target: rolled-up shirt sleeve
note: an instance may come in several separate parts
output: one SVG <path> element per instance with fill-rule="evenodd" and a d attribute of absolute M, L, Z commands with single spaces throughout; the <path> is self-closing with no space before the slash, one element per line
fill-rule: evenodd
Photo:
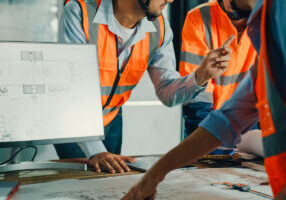
<path fill-rule="evenodd" d="M 212 112 L 198 125 L 204 128 L 212 134 L 226 146 L 232 148 L 241 141 L 241 135 L 248 131 L 250 129 L 257 123 L 259 118 L 258 114 L 258 110 L 256 108 L 257 98 L 255 92 L 254 85 L 256 77 L 255 70 L 251 69 L 236 89 L 233 95 L 230 100 L 226 101 L 220 109 Z"/>
<path fill-rule="evenodd" d="M 107 152 L 107 150 L 102 141 L 89 141 L 87 142 L 79 142 L 78 145 L 79 145 L 81 149 L 84 153 L 87 158 L 90 158 L 95 155 L 103 152 Z"/>
<path fill-rule="evenodd" d="M 151 79 L 153 83 L 158 97 L 162 102 L 164 104 L 169 107 L 181 104 L 193 98 L 206 88 L 198 85 L 195 78 L 195 72 L 185 77 L 181 77 L 179 73 L 176 70 L 176 63 L 173 45 L 172 41 L 173 37 L 173 33 L 167 20 L 165 20 L 165 33 L 164 40 L 162 45 L 155 53 L 149 65 L 148 71 Z"/>

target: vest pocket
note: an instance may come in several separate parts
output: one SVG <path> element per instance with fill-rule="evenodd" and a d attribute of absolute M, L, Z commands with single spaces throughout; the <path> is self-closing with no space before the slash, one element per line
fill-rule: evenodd
<path fill-rule="evenodd" d="M 118 66 L 117 60 L 113 59 L 100 58 L 99 61 L 99 68 L 100 70 L 115 71 L 117 72 L 117 64 Z"/>
<path fill-rule="evenodd" d="M 137 84 L 143 75 L 147 68 L 147 64 L 144 62 L 143 64 L 143 62 L 139 60 L 138 62 L 131 61 L 126 67 L 122 76 L 121 79 L 122 82 L 120 83 L 122 86 L 124 81 L 124 85 L 132 85 Z"/>

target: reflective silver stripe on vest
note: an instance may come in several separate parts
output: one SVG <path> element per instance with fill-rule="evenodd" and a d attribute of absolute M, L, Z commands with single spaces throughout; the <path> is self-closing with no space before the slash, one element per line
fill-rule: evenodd
<path fill-rule="evenodd" d="M 189 100 L 185 103 L 183 104 L 186 105 L 192 103 L 202 102 L 209 103 L 213 103 L 213 94 L 205 91 L 203 91 L 201 92 L 193 98 Z"/>
<path fill-rule="evenodd" d="M 180 61 L 192 64 L 197 65 L 199 66 L 201 63 L 204 57 L 204 56 L 197 55 L 189 52 L 181 51 Z"/>
<path fill-rule="evenodd" d="M 223 76 L 223 75 L 215 79 L 215 82 L 217 85 L 224 86 L 231 84 L 238 83 L 241 81 L 248 72 L 248 71 L 246 72 L 242 72 L 238 74 L 229 76 Z"/>
<path fill-rule="evenodd" d="M 148 66 L 150 62 L 151 62 L 152 58 L 155 53 L 155 51 L 159 48 L 161 35 L 160 24 L 158 17 L 153 23 L 157 30 L 157 32 L 151 32 L 150 35 L 150 39 L 149 43 L 150 41 L 149 48 L 149 53 Z"/>
<path fill-rule="evenodd" d="M 136 86 L 137 85 L 132 85 L 130 86 L 118 86 L 115 92 L 116 95 L 120 95 L 126 92 L 135 88 Z M 103 86 L 105 87 L 101 87 L 101 94 L 102 96 L 106 96 L 110 95 L 112 88 L 112 86 Z"/>
<path fill-rule="evenodd" d="M 200 10 L 204 25 L 205 31 L 205 35 L 206 41 L 208 45 L 209 49 L 213 49 L 212 39 L 211 22 L 211 15 L 210 6 L 203 6 L 205 7 L 201 7 Z"/>
<path fill-rule="evenodd" d="M 87 11 L 89 23 L 89 39 L 88 43 L 93 43 L 91 44 L 97 43 L 98 37 L 98 32 L 99 24 L 93 23 L 93 21 L 95 17 L 97 10 L 97 5 L 96 0 L 86 0 Z"/>
<path fill-rule="evenodd" d="M 102 113 L 103 111 L 103 115 L 106 115 L 114 111 L 119 109 L 121 107 L 113 107 L 106 109 L 107 108 L 103 109 Z"/>

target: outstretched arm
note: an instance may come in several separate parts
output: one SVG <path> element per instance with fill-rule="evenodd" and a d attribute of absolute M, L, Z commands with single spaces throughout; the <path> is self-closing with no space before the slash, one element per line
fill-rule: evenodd
<path fill-rule="evenodd" d="M 201 156 L 210 152 L 216 148 L 221 145 L 220 141 L 213 136 L 213 135 L 203 128 L 199 128 L 193 133 L 179 145 L 172 150 L 168 153 L 155 164 L 145 175 L 139 182 L 138 184 L 134 186 L 122 200 L 143 200 L 147 198 L 154 197 L 156 190 L 157 186 L 164 178 L 167 173 L 173 170 L 183 166 L 193 161 L 197 158 Z"/>
<path fill-rule="evenodd" d="M 141 199 L 153 197 L 157 186 L 164 178 L 167 173 L 175 169 L 185 165 L 195 160 L 200 156 L 206 154 L 222 144 L 228 146 L 232 146 L 240 142 L 240 136 L 258 122 L 258 112 L 255 106 L 257 101 L 254 91 L 253 82 L 255 78 L 253 71 L 251 70 L 237 88 L 231 99 L 224 104 L 221 109 L 213 112 L 201 123 L 199 128 L 196 130 L 179 145 L 169 152 L 152 167 L 139 182 L 139 183 L 134 186 L 122 200 Z"/>
<path fill-rule="evenodd" d="M 181 77 L 179 73 L 175 69 L 175 58 L 173 46 L 172 39 L 173 38 L 171 28 L 166 20 L 165 27 L 165 38 L 163 44 L 156 52 L 149 64 L 148 72 L 156 90 L 156 93 L 158 97 L 165 105 L 169 107 L 184 103 L 189 100 L 193 98 L 205 89 L 206 84 L 209 79 L 218 77 L 220 75 L 225 71 L 229 63 L 231 50 L 228 47 L 234 38 L 230 37 L 222 47 L 211 51 L 204 57 L 200 66 L 196 71 L 185 77 Z"/>

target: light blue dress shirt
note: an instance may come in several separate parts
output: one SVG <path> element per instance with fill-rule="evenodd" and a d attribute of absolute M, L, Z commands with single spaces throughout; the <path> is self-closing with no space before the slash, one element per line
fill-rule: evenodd
<path fill-rule="evenodd" d="M 225 102 L 221 108 L 209 114 L 199 126 L 205 128 L 224 144 L 226 147 L 233 147 L 240 142 L 242 134 L 248 131 L 259 120 L 258 111 L 256 107 L 257 99 L 254 88 L 256 77 L 256 70 L 252 68 L 236 89 L 229 101 Z M 278 1 L 273 1 L 272 10 L 270 17 L 272 36 L 271 40 L 272 44 L 277 40 L 279 48 L 274 52 L 270 52 L 275 55 L 275 60 L 285 60 L 286 50 L 286 36 L 285 32 L 286 28 L 285 18 L 286 16 L 285 9 L 280 8 L 284 6 L 284 0 L 276 0 Z M 250 21 L 249 22 L 249 28 L 250 32 L 249 35 L 257 51 L 260 49 L 260 37 L 256 38 L 260 35 L 260 17 L 259 15 L 263 4 L 263 0 L 257 0 L 257 4 L 252 12 Z M 277 75 L 280 71 L 280 75 L 274 76 L 281 89 L 281 97 L 283 91 L 285 94 L 286 88 L 285 79 L 286 73 L 282 70 L 286 69 L 286 62 L 280 61 L 279 65 L 270 63 L 271 66 L 275 66 L 279 69 Z"/>
<path fill-rule="evenodd" d="M 238 86 L 235 91 L 230 100 L 226 101 L 220 109 L 212 112 L 198 125 L 204 128 L 211 133 L 227 147 L 232 148 L 241 141 L 241 135 L 251 129 L 258 121 L 258 111 L 256 108 L 257 99 L 254 88 L 256 76 L 255 72 L 252 68 Z"/>
<path fill-rule="evenodd" d="M 158 97 L 165 105 L 170 106 L 181 104 L 188 100 L 189 100 L 196 96 L 199 92 L 203 91 L 206 87 L 200 87 L 196 82 L 194 73 L 190 74 L 189 76 L 183 77 L 175 70 L 176 65 L 172 39 L 173 41 L 173 34 L 167 19 L 165 21 L 165 35 L 163 44 L 156 52 L 148 66 L 148 72 L 153 83 Z M 81 9 L 78 3 L 74 1 L 70 1 L 64 8 L 59 30 L 59 41 L 67 43 L 87 43 L 86 38 L 82 28 L 82 20 Z M 108 25 L 108 30 L 121 38 L 120 25 L 116 21 L 113 11 L 113 7 L 112 0 L 102 0 L 93 22 L 96 23 Z M 156 32 L 157 30 L 153 23 L 149 21 L 145 16 L 136 26 L 136 31 L 130 40 L 129 45 L 126 45 L 119 57 L 119 63 L 124 63 L 130 54 L 132 45 L 145 38 L 146 32 Z M 106 149 L 101 141 L 95 141 L 91 142 L 78 143 L 83 151 L 89 157 L 102 152 L 106 152 Z"/>

